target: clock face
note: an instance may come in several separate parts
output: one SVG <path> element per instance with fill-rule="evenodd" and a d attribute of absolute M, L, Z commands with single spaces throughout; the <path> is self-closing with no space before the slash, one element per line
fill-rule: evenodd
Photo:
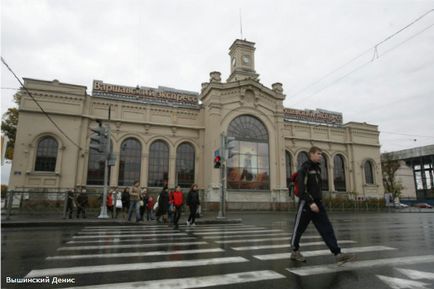
<path fill-rule="evenodd" d="M 250 57 L 248 55 L 244 55 L 242 58 L 243 63 L 245 64 L 249 64 L 250 62 Z"/>

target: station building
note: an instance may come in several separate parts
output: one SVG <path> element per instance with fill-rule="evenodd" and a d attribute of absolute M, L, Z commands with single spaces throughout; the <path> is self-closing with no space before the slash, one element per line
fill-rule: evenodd
<path fill-rule="evenodd" d="M 97 119 L 110 126 L 112 149 L 117 162 L 110 167 L 109 182 L 111 186 L 129 186 L 136 180 L 151 191 L 158 191 L 166 182 L 171 189 L 178 183 L 185 188 L 196 182 L 201 190 L 202 203 L 217 207 L 220 197 L 220 170 L 214 168 L 213 158 L 221 145 L 222 135 L 233 137 L 233 150 L 227 161 L 225 198 L 229 209 L 266 209 L 285 208 L 290 200 L 287 189 L 289 177 L 308 157 L 307 153 L 312 144 L 323 149 L 322 172 L 323 190 L 333 196 L 356 196 L 360 198 L 382 198 L 383 193 L 378 126 L 365 123 L 351 122 L 343 123 L 343 113 L 321 110 L 300 110 L 284 106 L 285 95 L 282 84 L 277 82 L 268 87 L 261 84 L 255 69 L 255 43 L 239 39 L 234 41 L 229 50 L 231 72 L 226 81 L 222 81 L 220 72 L 211 72 L 208 82 L 202 83 L 200 93 L 164 87 L 131 87 L 94 80 L 91 94 L 87 93 L 87 86 L 26 78 L 24 84 L 46 113 L 43 113 L 32 98 L 22 89 L 19 104 L 19 120 L 9 187 L 18 190 L 28 190 L 46 188 L 86 187 L 88 191 L 102 189 L 104 174 L 104 155 L 89 149 L 91 129 L 97 126 Z M 66 134 L 60 133 L 47 116 L 51 118 Z"/>

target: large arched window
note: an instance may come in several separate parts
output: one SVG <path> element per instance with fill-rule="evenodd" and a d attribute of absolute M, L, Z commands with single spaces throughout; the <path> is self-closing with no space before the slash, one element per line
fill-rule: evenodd
<path fill-rule="evenodd" d="M 105 158 L 105 153 L 101 153 L 96 151 L 92 149 L 89 149 L 88 165 L 87 180 L 87 185 L 104 185 L 104 180 Z M 110 180 L 111 171 L 109 168 L 108 173 L 108 180 Z M 110 148 L 112 152 L 113 144 L 111 141 L 111 145 Z"/>
<path fill-rule="evenodd" d="M 42 138 L 39 142 L 37 148 L 35 167 L 35 171 L 45 171 L 54 172 L 56 167 L 56 163 L 58 150 L 58 143 L 52 136 L 48 136 Z"/>
<path fill-rule="evenodd" d="M 345 173 L 344 160 L 343 156 L 338 154 L 334 158 L 334 186 L 336 191 L 341 191 L 345 192 L 346 190 Z"/>
<path fill-rule="evenodd" d="M 373 167 L 371 161 L 367 160 L 364 165 L 365 181 L 366 184 L 374 184 Z"/>
<path fill-rule="evenodd" d="M 263 123 L 255 117 L 247 115 L 243 115 L 234 119 L 229 125 L 227 133 L 227 137 L 235 137 L 230 146 L 234 148 L 228 153 L 227 168 L 227 186 L 229 189 L 250 190 L 269 190 L 270 186 L 269 151 L 269 138 L 267 130 Z"/>
<path fill-rule="evenodd" d="M 167 184 L 168 179 L 169 161 L 169 147 L 166 142 L 161 140 L 157 140 L 152 143 L 150 147 L 149 154 L 148 179 L 148 187 L 161 187 Z"/>
<path fill-rule="evenodd" d="M 285 151 L 285 156 L 286 174 L 286 179 L 287 187 L 289 187 L 291 181 L 290 179 L 292 172 L 292 161 L 290 153 L 287 151 Z"/>
<path fill-rule="evenodd" d="M 187 143 L 183 143 L 178 146 L 176 154 L 176 184 L 182 187 L 190 187 L 194 183 L 195 167 L 195 153 L 194 148 L 191 144 Z"/>
<path fill-rule="evenodd" d="M 326 155 L 323 152 L 320 163 L 321 173 L 321 183 L 322 191 L 327 191 L 329 190 L 328 173 L 328 163 Z"/>
<path fill-rule="evenodd" d="M 123 186 L 129 186 L 133 185 L 134 181 L 140 181 L 141 163 L 141 152 L 142 148 L 140 143 L 137 139 L 133 138 L 129 138 L 122 142 L 120 149 L 119 176 L 118 174 L 118 185 Z"/>
<path fill-rule="evenodd" d="M 307 152 L 306 152 L 303 151 L 299 153 L 297 159 L 297 169 L 301 168 L 301 166 L 302 166 L 304 162 L 308 161 L 309 158 Z"/>

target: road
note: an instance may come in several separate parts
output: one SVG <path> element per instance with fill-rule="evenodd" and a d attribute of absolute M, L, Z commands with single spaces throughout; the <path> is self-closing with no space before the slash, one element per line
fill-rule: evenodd
<path fill-rule="evenodd" d="M 2 288 L 140 288 L 219 288 L 223 289 L 248 288 L 313 288 L 317 289 L 328 288 L 386 288 L 434 288 L 434 215 L 430 213 L 340 213 L 329 214 L 343 252 L 355 252 L 358 261 L 339 267 L 311 224 L 301 240 L 301 250 L 307 258 L 307 263 L 297 263 L 289 259 L 289 248 L 292 223 L 292 216 L 282 213 L 232 213 L 232 217 L 243 218 L 243 224 L 220 224 L 191 227 L 181 226 L 178 231 L 163 225 L 150 224 L 131 226 L 102 226 L 27 228 L 12 228 L 2 229 Z M 62 278 L 70 281 L 60 284 L 18 284 L 6 283 L 6 278 L 37 278 L 46 276 Z"/>

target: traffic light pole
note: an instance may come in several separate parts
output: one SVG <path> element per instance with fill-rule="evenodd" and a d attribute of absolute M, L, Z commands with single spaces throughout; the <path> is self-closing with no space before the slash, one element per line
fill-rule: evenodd
<path fill-rule="evenodd" d="M 108 160 L 110 153 L 111 149 L 110 151 L 111 142 L 110 144 L 111 136 L 111 131 L 109 126 L 107 123 L 107 141 L 105 151 L 105 159 L 104 176 L 104 180 L 103 195 L 101 208 L 99 217 L 98 218 L 102 219 L 103 218 L 107 218 L 109 217 L 107 213 L 107 206 L 106 202 L 108 191 L 108 171 L 110 168 L 108 165 Z"/>
<path fill-rule="evenodd" d="M 224 134 L 221 134 L 221 147 L 220 151 L 222 155 L 221 161 L 220 174 L 220 185 L 221 195 L 219 212 L 217 218 L 221 219 L 225 218 L 225 183 L 226 175 L 225 177 L 226 171 L 226 160 L 224 156 L 225 144 L 225 138 Z"/>

